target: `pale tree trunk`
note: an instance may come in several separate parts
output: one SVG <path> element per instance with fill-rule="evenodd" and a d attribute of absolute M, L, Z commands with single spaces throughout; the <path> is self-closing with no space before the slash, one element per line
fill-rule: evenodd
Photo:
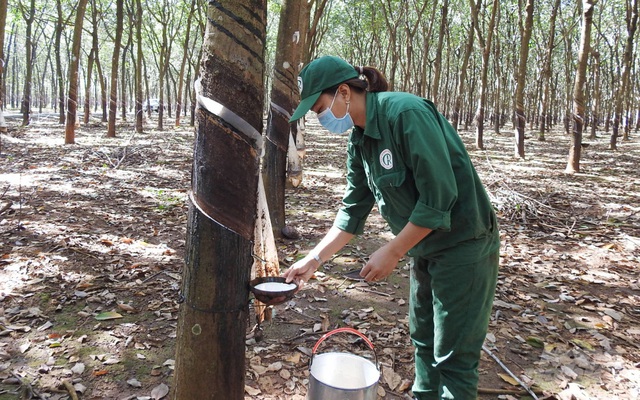
<path fill-rule="evenodd" d="M 196 0 L 192 0 L 190 9 L 187 20 L 186 27 L 185 40 L 183 48 L 183 54 L 178 80 L 178 87 L 176 97 L 176 102 L 175 125 L 176 127 L 180 126 L 181 113 L 183 108 L 182 97 L 183 92 L 184 80 L 185 71 L 187 63 L 188 52 L 190 44 L 190 36 L 191 24 L 196 7 Z"/>
<path fill-rule="evenodd" d="M 516 125 L 514 134 L 515 138 L 515 156 L 521 158 L 525 158 L 525 134 L 526 120 L 524 102 L 524 92 L 526 80 L 526 74 L 529 51 L 529 44 L 532 33 L 533 22 L 534 0 L 527 0 L 525 12 L 526 16 L 525 21 L 521 30 L 521 36 L 520 51 L 517 75 L 517 81 L 514 98 L 514 112 Z"/>
<path fill-rule="evenodd" d="M 204 37 L 201 78 L 197 85 L 198 99 L 194 160 L 187 231 L 186 264 L 183 272 L 181 300 L 177 330 L 173 399 L 185 400 L 244 399 L 245 357 L 245 337 L 247 328 L 249 291 L 248 286 L 251 271 L 262 137 L 262 107 L 264 96 L 264 52 L 266 37 L 266 0 L 225 0 L 209 4 L 206 33 Z"/>
<path fill-rule="evenodd" d="M 587 65 L 590 52 L 590 46 L 592 22 L 596 0 L 583 0 L 583 5 L 582 26 L 577 68 L 574 84 L 573 107 L 573 128 L 567 166 L 565 172 L 570 173 L 575 173 L 580 172 L 580 163 L 582 143 L 582 134 L 584 125 L 585 111 L 585 107 L 584 103 Z"/>
<path fill-rule="evenodd" d="M 115 39 L 113 45 L 114 48 L 111 61 L 111 84 L 109 102 L 108 126 L 107 137 L 116 137 L 116 128 L 118 89 L 118 68 L 120 57 L 120 53 L 122 38 L 124 12 L 123 11 L 123 0 L 116 0 L 116 26 Z"/>
<path fill-rule="evenodd" d="M 91 112 L 90 108 L 91 106 L 91 84 L 93 72 L 93 68 L 95 57 L 95 52 L 93 48 L 90 51 L 88 58 L 86 70 L 85 90 L 84 99 L 83 112 L 83 122 L 85 125 L 88 124 Z"/>
<path fill-rule="evenodd" d="M 502 119 L 501 115 L 503 107 L 502 106 L 501 101 L 503 74 L 503 64 L 501 61 L 501 39 L 499 35 L 496 35 L 494 47 L 494 63 L 495 85 L 496 85 L 494 95 L 494 116 L 493 120 L 494 126 L 494 133 L 498 136 L 500 133 Z M 498 13 L 496 23 L 498 27 L 500 24 L 500 13 Z"/>
<path fill-rule="evenodd" d="M 65 110 L 65 81 L 61 57 L 61 38 L 62 32 L 68 21 L 62 17 L 62 5 L 61 0 L 56 0 L 57 17 L 55 27 L 54 51 L 56 66 L 56 74 L 58 82 L 58 97 L 57 101 L 59 108 L 58 112 L 60 124 L 65 124 L 66 113 Z"/>
<path fill-rule="evenodd" d="M 132 18 L 131 11 L 127 10 L 125 14 L 128 18 L 129 26 L 123 31 L 127 32 L 127 39 L 121 53 L 121 59 L 120 66 L 121 70 L 120 77 L 121 81 L 120 100 L 120 105 L 121 117 L 123 121 L 127 121 L 127 83 L 129 77 L 127 73 L 128 69 L 127 58 L 127 54 L 130 50 L 132 43 L 133 34 L 132 33 Z"/>
<path fill-rule="evenodd" d="M 33 24 L 35 17 L 36 8 L 35 7 L 35 0 L 31 0 L 29 10 L 23 9 L 22 12 L 26 25 L 25 49 L 26 55 L 26 70 L 22 104 L 21 105 L 21 111 L 23 115 L 22 125 L 27 127 L 30 123 L 31 102 L 32 86 L 33 64 L 33 47 L 32 38 Z"/>
<path fill-rule="evenodd" d="M 551 67 L 553 51 L 555 47 L 555 25 L 557 14 L 560 4 L 560 0 L 555 0 L 552 10 L 549 22 L 550 30 L 543 67 L 542 76 L 542 99 L 540 107 L 539 133 L 538 138 L 539 141 L 545 141 L 545 133 L 548 129 L 548 121 L 550 120 L 548 115 L 550 107 L 550 95 Z"/>
<path fill-rule="evenodd" d="M 299 91 L 297 83 L 297 77 L 305 43 L 306 27 L 299 25 L 300 13 L 304 11 L 303 6 L 299 0 L 286 0 L 282 2 L 275 58 L 274 75 L 270 98 L 269 113 L 266 132 L 265 153 L 263 160 L 262 174 L 265 185 L 267 201 L 274 235 L 281 238 L 285 223 L 285 197 L 287 158 L 291 128 L 289 121 L 291 114 L 299 102 Z"/>
<path fill-rule="evenodd" d="M 75 144 L 75 129 L 77 109 L 78 87 L 78 75 L 82 33 L 85 11 L 88 0 L 79 0 L 76 7 L 76 17 L 74 25 L 74 29 L 72 46 L 71 59 L 69 67 L 69 91 L 67 99 L 67 111 L 65 135 L 65 144 Z"/>
<path fill-rule="evenodd" d="M 617 139 L 622 118 L 627 89 L 630 85 L 630 69 L 634 66 L 632 65 L 633 55 L 633 42 L 635 33 L 637 28 L 638 16 L 638 0 L 626 1 L 627 9 L 627 16 L 626 20 L 627 26 L 627 38 L 624 51 L 622 63 L 622 72 L 614 98 L 615 104 L 613 120 L 613 126 L 612 133 L 610 137 L 610 150 L 617 150 Z"/>
<path fill-rule="evenodd" d="M 592 60 L 593 86 L 593 91 L 591 113 L 591 121 L 592 119 L 590 134 L 589 139 L 596 139 L 596 133 L 600 118 L 599 116 L 600 112 L 601 89 L 600 88 L 600 55 L 598 51 L 592 48 Z"/>
<path fill-rule="evenodd" d="M 457 130 L 460 122 L 462 106 L 462 101 L 465 91 L 465 84 L 467 77 L 468 63 L 473 49 L 473 45 L 475 37 L 475 20 L 472 19 L 472 24 L 468 30 L 467 39 L 458 78 L 458 86 L 456 92 L 456 97 L 454 102 L 452 126 Z"/>
<path fill-rule="evenodd" d="M 96 2 L 96 0 L 90 0 L 91 7 L 92 45 L 88 58 L 87 67 L 84 106 L 84 116 L 83 120 L 86 125 L 89 121 L 91 110 L 91 84 L 93 76 L 93 66 L 98 64 L 99 60 L 98 53 L 99 49 L 97 32 L 98 26 L 98 12 Z"/>
<path fill-rule="evenodd" d="M 302 58 L 304 63 L 308 63 L 316 52 L 322 38 L 322 33 L 320 29 L 320 22 L 326 8 L 329 0 L 310 0 L 306 6 L 309 24 L 304 26 L 309 26 L 307 37 L 305 41 L 306 45 L 306 48 Z M 315 5 L 313 17 L 311 19 L 311 6 L 312 2 Z M 307 0 L 300 0 L 303 1 Z"/>
<path fill-rule="evenodd" d="M 7 12 L 7 5 L 8 0 L 0 0 L 0 133 L 7 133 L 7 128 L 3 113 L 5 107 L 4 102 L 5 96 L 4 87 L 4 67 L 6 63 L 5 61 L 4 46 L 5 32 Z M 0 138 L 0 153 L 2 150 L 2 144 Z"/>
<path fill-rule="evenodd" d="M 441 10 L 441 19 L 436 50 L 436 55 L 434 63 L 434 74 L 431 95 L 433 101 L 437 106 L 441 97 L 439 93 L 440 77 L 441 76 L 442 52 L 445 34 L 446 34 L 448 25 L 448 12 L 449 0 L 444 0 Z"/>
<path fill-rule="evenodd" d="M 135 131 L 142 134 L 144 125 L 144 112 L 143 107 L 144 101 L 142 72 L 143 54 L 142 27 L 143 10 L 142 9 L 142 0 L 134 0 L 135 5 L 135 35 L 136 49 L 135 72 Z"/>
<path fill-rule="evenodd" d="M 491 48 L 496 18 L 499 8 L 500 0 L 494 0 L 491 12 L 490 20 L 486 34 L 487 36 L 485 40 L 480 30 L 481 28 L 477 19 L 479 11 L 482 7 L 482 0 L 478 0 L 477 6 L 473 0 L 470 0 L 470 5 L 471 13 L 479 43 L 482 49 L 481 83 L 477 109 L 475 117 L 476 121 L 476 147 L 479 149 L 484 149 L 483 138 L 485 111 L 485 107 L 487 95 L 487 84 L 489 65 L 489 56 L 491 53 Z"/>

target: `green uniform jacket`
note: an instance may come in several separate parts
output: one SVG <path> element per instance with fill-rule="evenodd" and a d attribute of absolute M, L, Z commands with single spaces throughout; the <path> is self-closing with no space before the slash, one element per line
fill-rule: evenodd
<path fill-rule="evenodd" d="M 347 232 L 355 234 L 362 233 L 366 219 L 376 201 L 381 214 L 390 226 L 393 233 L 398 234 L 410 220 L 415 225 L 429 228 L 434 231 L 410 250 L 409 256 L 429 258 L 449 264 L 467 264 L 487 255 L 499 247 L 498 227 L 494 210 L 457 132 L 429 101 L 408 93 L 392 92 L 381 92 L 366 94 L 366 125 L 364 130 L 357 127 L 353 129 L 348 144 L 347 185 L 342 207 L 338 212 L 334 225 Z"/>

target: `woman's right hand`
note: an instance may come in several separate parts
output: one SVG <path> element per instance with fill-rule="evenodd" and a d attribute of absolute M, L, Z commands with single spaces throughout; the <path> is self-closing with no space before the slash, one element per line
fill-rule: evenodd
<path fill-rule="evenodd" d="M 305 283 L 309 281 L 315 272 L 319 267 L 318 261 L 310 255 L 308 255 L 300 260 L 296 262 L 286 271 L 282 275 L 286 280 L 287 283 L 292 282 L 296 283 L 299 291 L 303 287 Z"/>

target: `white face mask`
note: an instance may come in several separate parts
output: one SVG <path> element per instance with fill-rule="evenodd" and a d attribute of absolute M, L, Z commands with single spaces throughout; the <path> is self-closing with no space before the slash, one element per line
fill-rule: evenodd
<path fill-rule="evenodd" d="M 330 132 L 332 133 L 341 135 L 346 133 L 350 129 L 355 125 L 350 115 L 349 110 L 350 104 L 351 103 L 347 102 L 347 109 L 344 117 L 338 118 L 333 114 L 332 110 L 331 110 L 335 101 L 338 91 L 336 91 L 330 107 L 318 114 L 318 119 L 321 125 Z"/>

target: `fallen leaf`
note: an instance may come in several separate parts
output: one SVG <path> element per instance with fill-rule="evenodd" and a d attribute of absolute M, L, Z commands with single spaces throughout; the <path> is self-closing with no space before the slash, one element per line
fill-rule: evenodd
<path fill-rule="evenodd" d="M 538 348 L 544 348 L 544 344 L 545 344 L 543 339 L 536 336 L 528 336 L 526 340 L 527 343 L 533 347 Z"/>
<path fill-rule="evenodd" d="M 116 312 L 104 312 L 95 316 L 95 319 L 99 321 L 109 320 L 122 318 L 123 316 L 120 314 Z"/>
<path fill-rule="evenodd" d="M 169 389 L 167 385 L 163 383 L 161 383 L 161 384 L 157 386 L 152 390 L 151 395 L 152 399 L 157 400 L 161 399 L 166 396 L 169 392 Z"/>
<path fill-rule="evenodd" d="M 97 370 L 99 371 L 94 371 L 93 374 L 95 376 L 102 376 L 108 374 L 108 370 Z"/>
<path fill-rule="evenodd" d="M 252 386 L 245 385 L 245 391 L 248 395 L 252 396 L 256 396 L 260 394 L 261 392 L 261 390 L 256 388 L 250 387 Z"/>
<path fill-rule="evenodd" d="M 500 373 L 498 373 L 498 375 L 501 379 L 510 384 L 514 386 L 519 386 L 519 384 L 514 378 L 509 375 Z"/>
<path fill-rule="evenodd" d="M 83 373 L 85 369 L 85 365 L 82 363 L 76 363 L 71 369 L 71 370 L 74 374 L 79 375 Z"/>
<path fill-rule="evenodd" d="M 130 313 L 136 312 L 136 309 L 130 305 L 129 304 L 121 303 L 120 303 L 116 306 L 121 310 L 122 310 L 126 312 L 132 312 Z"/>
<path fill-rule="evenodd" d="M 127 381 L 127 383 L 131 386 L 139 388 L 143 385 L 136 379 L 134 378 Z"/>

